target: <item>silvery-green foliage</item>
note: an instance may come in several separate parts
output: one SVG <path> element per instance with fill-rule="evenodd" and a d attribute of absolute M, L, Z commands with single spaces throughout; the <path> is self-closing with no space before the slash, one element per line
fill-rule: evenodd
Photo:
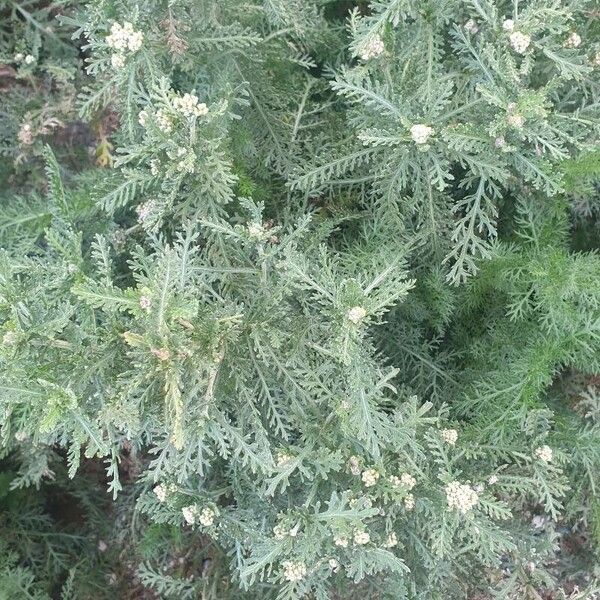
<path fill-rule="evenodd" d="M 140 583 L 165 598 L 463 598 L 478 591 L 506 599 L 559 584 L 551 565 L 565 520 L 577 530 L 599 521 L 596 474 L 600 465 L 600 442 L 595 383 L 600 367 L 600 265 L 593 240 L 597 201 L 599 27 L 589 16 L 593 3 L 375 0 L 371 3 L 280 0 L 97 0 L 54 4 L 85 61 L 77 103 L 79 118 L 98 133 L 97 167 L 85 168 L 30 130 L 45 168 L 44 180 L 3 194 L 0 209 L 0 441 L 3 455 L 19 466 L 9 482 L 14 491 L 45 485 L 63 465 L 77 491 L 87 464 L 101 464 L 116 515 L 110 543 L 132 557 Z M 5 550 L 8 579 L 34 589 L 30 574 Z M 64 597 L 76 595 L 82 577 L 74 570 L 64 584 Z"/>

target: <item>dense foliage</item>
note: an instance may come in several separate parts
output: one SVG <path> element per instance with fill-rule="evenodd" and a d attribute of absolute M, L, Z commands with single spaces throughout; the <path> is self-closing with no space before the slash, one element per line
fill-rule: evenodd
<path fill-rule="evenodd" d="M 600 13 L 593 0 L 467 0 L 3 0 L 0 4 L 0 181 L 0 598 L 347 599 L 594 598 L 600 591 L 596 558 L 600 551 L 600 260 L 597 252 L 600 204 Z"/>

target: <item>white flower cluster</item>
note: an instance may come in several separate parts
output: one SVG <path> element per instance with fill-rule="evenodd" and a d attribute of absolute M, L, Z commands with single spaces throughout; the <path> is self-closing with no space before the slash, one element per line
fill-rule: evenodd
<path fill-rule="evenodd" d="M 507 19 L 503 21 L 502 27 L 504 31 L 511 32 L 514 30 L 514 21 L 511 19 Z"/>
<path fill-rule="evenodd" d="M 154 115 L 154 120 L 159 129 L 165 133 L 170 133 L 173 128 L 173 113 L 177 113 L 184 117 L 200 117 L 208 115 L 208 108 L 206 104 L 200 102 L 198 97 L 192 93 L 186 93 L 181 96 L 177 96 L 172 99 L 169 106 L 158 109 Z M 148 110 L 144 109 L 139 112 L 138 121 L 142 127 L 145 127 L 151 114 Z"/>
<path fill-rule="evenodd" d="M 422 124 L 415 124 L 410 128 L 410 132 L 412 139 L 417 145 L 421 145 L 426 144 L 430 136 L 431 136 L 435 133 L 433 128 L 429 126 Z"/>
<path fill-rule="evenodd" d="M 161 484 L 157 484 L 153 489 L 153 491 L 159 501 L 159 502 L 163 503 L 166 501 L 167 493 L 167 489 Z"/>
<path fill-rule="evenodd" d="M 513 31 L 510 35 L 510 42 L 513 50 L 519 54 L 524 54 L 529 47 L 531 42 L 530 36 L 519 31 Z"/>
<path fill-rule="evenodd" d="M 137 206 L 136 211 L 138 215 L 138 222 L 142 224 L 145 222 L 155 209 L 155 203 L 151 200 L 148 201 Z"/>
<path fill-rule="evenodd" d="M 402 486 L 408 490 L 410 490 L 416 485 L 416 481 L 414 477 L 407 473 L 403 473 L 400 477 L 393 475 L 388 478 L 391 485 L 395 488 Z"/>
<path fill-rule="evenodd" d="M 479 32 L 479 27 L 477 23 L 474 19 L 470 18 L 464 25 L 465 30 L 469 33 L 473 35 L 474 35 Z"/>
<path fill-rule="evenodd" d="M 198 519 L 201 525 L 205 527 L 211 527 L 214 523 L 215 516 L 215 511 L 209 507 L 205 507 L 200 513 Z"/>
<path fill-rule="evenodd" d="M 278 524 L 273 527 L 273 532 L 275 539 L 279 541 L 284 539 L 287 536 L 288 532 L 286 528 L 281 525 Z"/>
<path fill-rule="evenodd" d="M 592 62 L 594 66 L 596 66 L 600 67 L 600 51 L 598 51 L 594 57 Z"/>
<path fill-rule="evenodd" d="M 153 176 L 159 175 L 158 174 L 160 170 L 161 164 L 161 163 L 159 159 L 155 158 L 152 158 L 150 162 L 150 171 Z"/>
<path fill-rule="evenodd" d="M 23 55 L 23 53 L 18 53 L 14 55 L 13 59 L 15 63 L 19 63 L 23 62 L 28 65 L 30 65 L 36 62 L 36 58 L 32 55 L 31 54 Z"/>
<path fill-rule="evenodd" d="M 523 128 L 525 122 L 525 118 L 521 115 L 517 113 L 515 114 L 509 114 L 507 118 L 507 122 L 513 127 L 519 129 Z"/>
<path fill-rule="evenodd" d="M 156 117 L 155 115 L 157 125 L 160 130 L 165 133 L 170 133 L 173 128 L 173 122 L 170 116 L 165 109 L 159 109 L 156 113 Z"/>
<path fill-rule="evenodd" d="M 259 240 L 263 239 L 265 236 L 265 230 L 262 224 L 257 222 L 250 222 L 247 227 L 247 231 L 249 236 L 254 239 Z"/>
<path fill-rule="evenodd" d="M 535 456 L 542 461 L 546 463 L 552 462 L 553 456 L 553 452 L 551 448 L 547 445 L 543 445 L 535 449 Z"/>
<path fill-rule="evenodd" d="M 345 548 L 348 547 L 349 541 L 348 537 L 342 535 L 334 537 L 334 544 L 339 547 Z"/>
<path fill-rule="evenodd" d="M 397 535 L 393 532 L 391 533 L 390 533 L 383 545 L 384 545 L 385 548 L 392 548 L 398 545 Z"/>
<path fill-rule="evenodd" d="M 565 42 L 564 46 L 567 48 L 573 49 L 579 47 L 581 44 L 582 40 L 580 36 L 577 32 L 572 32 L 569 36 Z"/>
<path fill-rule="evenodd" d="M 289 462 L 292 458 L 292 456 L 291 455 L 281 451 L 277 451 L 276 458 L 277 466 L 282 466 Z"/>
<path fill-rule="evenodd" d="M 361 477 L 365 487 L 372 487 L 376 484 L 380 477 L 379 472 L 375 469 L 370 469 L 364 470 Z"/>
<path fill-rule="evenodd" d="M 328 561 L 329 568 L 335 573 L 339 572 L 340 567 L 340 563 L 334 558 L 332 558 L 328 560 Z"/>
<path fill-rule="evenodd" d="M 498 482 L 498 477 L 495 475 L 491 475 L 488 479 L 488 485 L 493 485 Z"/>
<path fill-rule="evenodd" d="M 287 581 L 294 582 L 302 580 L 306 576 L 307 570 L 305 563 L 301 561 L 293 561 L 289 560 L 282 563 L 283 569 L 283 573 L 284 577 Z"/>
<path fill-rule="evenodd" d="M 109 36 L 107 36 L 106 41 L 109 47 L 121 52 L 128 50 L 132 52 L 138 51 L 141 47 L 143 39 L 143 33 L 134 30 L 133 25 L 129 22 L 124 22 L 122 26 L 117 22 L 114 22 L 111 28 Z"/>
<path fill-rule="evenodd" d="M 297 536 L 299 529 L 299 524 L 296 525 L 292 528 L 288 530 L 282 525 L 278 524 L 273 527 L 273 531 L 275 539 L 280 541 L 281 540 L 288 536 L 294 538 Z"/>
<path fill-rule="evenodd" d="M 196 95 L 188 93 L 185 93 L 183 96 L 174 98 L 172 104 L 174 109 L 186 117 L 199 116 L 204 116 L 209 113 L 206 103 L 201 103 Z"/>
<path fill-rule="evenodd" d="M 125 52 L 135 53 L 141 48 L 143 40 L 143 32 L 133 30 L 133 25 L 129 22 L 124 22 L 122 26 L 117 22 L 114 22 L 112 26 L 109 34 L 106 39 L 107 45 L 115 51 L 111 58 L 111 63 L 114 68 L 122 68 L 125 63 Z"/>
<path fill-rule="evenodd" d="M 151 299 L 144 295 L 142 295 L 139 300 L 139 304 L 141 309 L 144 310 L 149 311 L 151 307 Z"/>
<path fill-rule="evenodd" d="M 385 49 L 383 41 L 379 35 L 375 35 L 370 39 L 364 47 L 360 55 L 361 59 L 365 61 L 375 58 L 383 53 Z"/>
<path fill-rule="evenodd" d="M 16 332 L 14 331 L 8 331 L 4 333 L 2 341 L 4 345 L 11 346 L 16 344 L 18 340 L 18 336 Z"/>
<path fill-rule="evenodd" d="M 367 545 L 370 541 L 370 535 L 368 532 L 360 530 L 356 530 L 353 536 L 353 540 L 355 545 Z"/>
<path fill-rule="evenodd" d="M 406 510 L 410 511 L 414 508 L 415 504 L 415 499 L 413 494 L 409 493 L 404 499 L 404 503 Z"/>
<path fill-rule="evenodd" d="M 456 444 L 458 437 L 458 433 L 456 429 L 443 429 L 440 433 L 442 438 L 448 445 L 453 446 Z"/>
<path fill-rule="evenodd" d="M 182 508 L 182 513 L 185 520 L 189 525 L 194 525 L 198 520 L 202 526 L 208 527 L 213 525 L 216 514 L 212 508 L 206 507 L 199 511 L 197 505 L 190 505 Z"/>
<path fill-rule="evenodd" d="M 515 128 L 520 129 L 524 126 L 525 118 L 519 113 L 515 112 L 517 107 L 515 103 L 513 102 L 508 104 L 507 109 L 508 113 L 507 117 L 507 121 L 509 125 Z"/>
<path fill-rule="evenodd" d="M 190 505 L 182 508 L 182 513 L 184 518 L 187 524 L 194 525 L 198 516 L 198 509 L 196 505 Z"/>
<path fill-rule="evenodd" d="M 25 431 L 19 431 L 17 432 L 16 432 L 14 437 L 17 442 L 23 442 L 27 440 L 29 436 L 28 435 Z"/>
<path fill-rule="evenodd" d="M 401 484 L 405 486 L 408 490 L 410 490 L 416 485 L 416 481 L 414 477 L 411 475 L 407 473 L 403 473 L 400 478 L 400 480 Z"/>
<path fill-rule="evenodd" d="M 184 147 L 183 146 L 178 148 L 175 152 L 168 152 L 169 158 L 176 163 L 176 169 L 181 172 L 193 173 L 195 170 L 195 164 L 197 157 L 193 149 Z"/>
<path fill-rule="evenodd" d="M 515 22 L 511 19 L 505 19 L 501 27 L 508 33 L 510 33 L 509 39 L 513 50 L 519 54 L 524 54 L 531 44 L 531 37 L 523 32 L 515 31 Z"/>
<path fill-rule="evenodd" d="M 359 306 L 356 306 L 348 310 L 347 319 L 353 323 L 357 324 L 365 318 L 367 313 L 363 307 Z"/>
<path fill-rule="evenodd" d="M 445 490 L 449 509 L 455 509 L 464 514 L 471 510 L 477 503 L 479 498 L 477 493 L 470 485 L 461 483 L 456 481 L 453 481 L 446 486 Z"/>

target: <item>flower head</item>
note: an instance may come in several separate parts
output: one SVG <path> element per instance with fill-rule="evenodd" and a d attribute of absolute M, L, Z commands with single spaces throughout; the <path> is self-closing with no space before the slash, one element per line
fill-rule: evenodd
<path fill-rule="evenodd" d="M 289 462 L 292 458 L 292 456 L 291 455 L 281 451 L 278 451 L 276 455 L 276 460 L 277 466 L 282 466 Z"/>
<path fill-rule="evenodd" d="M 553 456 L 553 450 L 548 445 L 544 445 L 535 449 L 535 456 L 542 461 L 546 463 L 552 462 Z"/>
<path fill-rule="evenodd" d="M 150 200 L 140 205 L 135 209 L 138 215 L 138 222 L 143 224 L 153 212 L 155 208 L 155 205 L 153 201 Z"/>
<path fill-rule="evenodd" d="M 368 532 L 360 530 L 356 530 L 354 534 L 353 539 L 355 545 L 363 545 L 368 544 L 370 540 L 370 536 Z"/>
<path fill-rule="evenodd" d="M 411 475 L 407 473 L 403 473 L 400 478 L 400 482 L 409 490 L 411 490 L 416 484 L 416 482 L 415 478 Z"/>
<path fill-rule="evenodd" d="M 564 47 L 573 49 L 579 47 L 581 44 L 582 40 L 580 36 L 577 32 L 572 32 L 569 36 L 565 42 Z"/>
<path fill-rule="evenodd" d="M 391 548 L 396 547 L 398 543 L 397 536 L 395 532 L 391 532 L 393 533 L 390 533 L 383 545 L 384 545 L 385 548 Z"/>
<path fill-rule="evenodd" d="M 148 111 L 142 109 L 138 115 L 138 120 L 139 124 L 143 127 L 145 127 L 148 117 L 149 116 Z"/>
<path fill-rule="evenodd" d="M 440 433 L 442 438 L 448 445 L 453 446 L 456 444 L 458 437 L 458 433 L 456 429 L 443 429 Z"/>
<path fill-rule="evenodd" d="M 151 301 L 149 297 L 145 296 L 141 296 L 139 300 L 140 308 L 147 311 L 150 310 L 151 306 Z"/>
<path fill-rule="evenodd" d="M 334 544 L 339 547 L 345 548 L 349 545 L 349 541 L 348 537 L 341 535 L 334 537 Z"/>
<path fill-rule="evenodd" d="M 159 173 L 160 167 L 161 165 L 160 160 L 155 158 L 150 161 L 150 171 L 153 176 L 157 175 Z"/>
<path fill-rule="evenodd" d="M 507 115 L 507 120 L 508 124 L 515 128 L 520 129 L 524 126 L 525 118 L 521 114 L 517 113 Z"/>
<path fill-rule="evenodd" d="M 373 487 L 378 481 L 380 476 L 379 472 L 375 469 L 368 469 L 362 472 L 362 480 L 366 488 L 367 487 Z"/>
<path fill-rule="evenodd" d="M 510 36 L 510 42 L 512 47 L 516 52 L 520 54 L 524 54 L 528 48 L 531 42 L 530 36 L 519 31 L 513 31 Z"/>
<path fill-rule="evenodd" d="M 503 21 L 502 27 L 504 31 L 511 32 L 514 30 L 514 21 L 511 19 L 507 19 Z"/>
<path fill-rule="evenodd" d="M 171 118 L 169 114 L 163 109 L 159 109 L 156 114 L 156 122 L 158 127 L 162 132 L 166 133 L 170 133 L 173 128 L 173 123 Z"/>
<path fill-rule="evenodd" d="M 477 23 L 474 19 L 469 19 L 464 25 L 465 30 L 469 33 L 473 35 L 474 35 L 479 31 L 479 27 Z"/>
<path fill-rule="evenodd" d="M 134 31 L 129 34 L 127 46 L 131 52 L 137 52 L 141 48 L 143 40 L 143 33 L 138 31 Z"/>
<path fill-rule="evenodd" d="M 279 541 L 284 539 L 288 534 L 288 530 L 280 524 L 278 524 L 273 527 L 273 532 L 275 539 Z"/>
<path fill-rule="evenodd" d="M 445 487 L 447 501 L 449 509 L 458 510 L 460 513 L 465 514 L 471 510 L 478 502 L 478 493 L 469 485 L 453 481 Z"/>
<path fill-rule="evenodd" d="M 259 240 L 263 239 L 265 236 L 265 230 L 264 226 L 260 223 L 256 222 L 250 222 L 247 227 L 247 231 L 249 236 L 254 239 Z"/>
<path fill-rule="evenodd" d="M 111 66 L 116 69 L 122 69 L 125 63 L 125 58 L 123 54 L 119 53 L 116 53 L 111 56 Z"/>
<path fill-rule="evenodd" d="M 175 98 L 172 103 L 175 110 L 176 110 L 186 117 L 199 116 L 204 116 L 208 113 L 208 109 L 205 103 L 200 103 L 197 96 L 186 92 L 183 96 Z"/>
<path fill-rule="evenodd" d="M 347 319 L 353 323 L 357 324 L 364 319 L 367 313 L 363 307 L 360 306 L 356 306 L 348 310 Z"/>
<path fill-rule="evenodd" d="M 182 508 L 182 513 L 185 520 L 189 525 L 194 525 L 198 516 L 198 509 L 196 505 L 190 505 Z"/>
<path fill-rule="evenodd" d="M 123 53 L 128 50 L 131 52 L 137 52 L 141 47 L 143 39 L 143 33 L 134 30 L 132 24 L 128 22 L 124 22 L 122 26 L 117 22 L 114 22 L 111 27 L 110 34 L 106 37 L 106 42 L 109 47 L 120 53 Z"/>
<path fill-rule="evenodd" d="M 167 489 L 161 484 L 157 484 L 153 489 L 153 491 L 157 498 L 161 503 L 165 502 L 167 495 Z"/>
<path fill-rule="evenodd" d="M 375 35 L 370 39 L 364 47 L 360 55 L 360 56 L 365 62 L 380 55 L 384 52 L 385 47 L 383 41 L 379 35 Z"/>
<path fill-rule="evenodd" d="M 216 515 L 214 510 L 209 507 L 204 507 L 200 513 L 199 517 L 199 521 L 202 526 L 207 527 L 212 526 Z"/>
<path fill-rule="evenodd" d="M 127 47 L 128 36 L 125 30 L 118 22 L 114 22 L 111 27 L 110 32 L 106 39 L 107 45 L 112 48 L 119 51 L 124 51 Z"/>
<path fill-rule="evenodd" d="M 414 124 L 410 129 L 411 136 L 413 140 L 417 145 L 421 145 L 426 144 L 430 136 L 434 135 L 434 129 L 431 127 L 424 124 Z"/>
<path fill-rule="evenodd" d="M 306 576 L 307 570 L 305 563 L 301 561 L 293 561 L 289 560 L 282 563 L 283 569 L 283 573 L 284 577 L 287 581 L 294 582 L 302 580 Z"/>

